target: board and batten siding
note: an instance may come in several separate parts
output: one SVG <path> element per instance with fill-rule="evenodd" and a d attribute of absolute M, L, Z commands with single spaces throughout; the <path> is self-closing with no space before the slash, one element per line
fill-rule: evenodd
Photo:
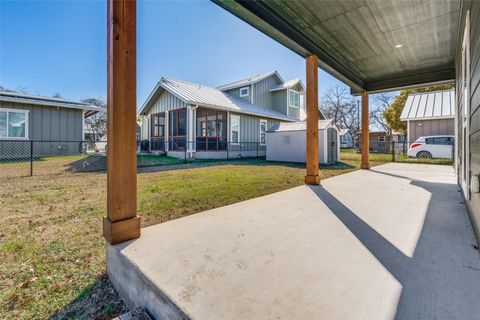
<path fill-rule="evenodd" d="M 461 26 L 459 34 L 460 40 L 457 48 L 456 61 L 456 78 L 457 126 L 457 156 L 459 160 L 457 174 L 458 172 L 458 181 L 461 186 L 463 169 L 462 166 L 464 156 L 466 157 L 470 165 L 467 182 L 470 183 L 471 177 L 480 175 L 480 1 L 473 1 L 470 0 L 462 2 L 460 21 Z M 462 140 L 462 118 L 464 113 L 465 101 L 464 93 L 461 89 L 462 55 L 462 41 L 464 33 L 467 10 L 470 10 L 470 32 L 469 36 L 470 48 L 470 63 L 469 67 L 470 71 L 470 92 L 467 98 L 470 103 L 468 139 L 470 153 L 467 156 L 462 154 L 462 147 L 464 142 Z M 468 194 L 465 194 L 467 206 L 475 233 L 478 241 L 480 240 L 480 193 L 471 193 L 469 189 Z"/>
<path fill-rule="evenodd" d="M 236 113 L 231 112 L 229 116 L 236 115 L 240 116 L 240 143 L 245 143 L 250 142 L 255 143 L 260 141 L 260 120 L 262 119 L 267 120 L 267 130 L 271 128 L 274 125 L 279 123 L 280 121 L 272 119 L 264 118 L 255 116 Z M 229 124 L 232 121 L 229 119 Z M 229 126 L 231 130 L 231 125 L 229 125 Z"/>
<path fill-rule="evenodd" d="M 83 110 L 78 109 L 53 107 L 7 102 L 0 102 L 0 108 L 9 109 L 29 110 L 28 132 L 29 140 L 40 141 L 81 141 L 85 138 L 82 136 L 83 130 Z"/>
<path fill-rule="evenodd" d="M 279 85 L 280 83 L 276 76 L 271 76 L 264 79 L 253 84 L 253 104 L 263 106 L 272 109 L 274 105 L 273 92 L 270 92 L 271 89 Z"/>
<path fill-rule="evenodd" d="M 433 119 L 431 120 L 410 120 L 409 127 L 409 142 L 413 142 L 417 140 L 420 136 L 445 135 L 455 135 L 454 119 Z"/>
<path fill-rule="evenodd" d="M 249 87 L 249 95 L 244 97 L 240 97 L 240 88 L 234 88 L 229 90 L 223 91 L 228 94 L 244 100 L 248 102 L 251 102 L 252 86 L 250 85 L 246 85 L 248 86 L 242 86 L 241 88 Z"/>
<path fill-rule="evenodd" d="M 278 90 L 280 91 L 276 91 L 272 92 L 273 102 L 273 109 L 283 114 L 287 114 L 287 90 Z"/>

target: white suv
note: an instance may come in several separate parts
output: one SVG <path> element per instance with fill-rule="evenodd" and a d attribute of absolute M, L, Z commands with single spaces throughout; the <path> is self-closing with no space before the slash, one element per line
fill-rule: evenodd
<path fill-rule="evenodd" d="M 411 144 L 408 153 L 408 157 L 419 158 L 453 158 L 453 148 L 454 136 L 447 135 L 439 136 L 427 136 L 418 138 L 415 142 Z"/>

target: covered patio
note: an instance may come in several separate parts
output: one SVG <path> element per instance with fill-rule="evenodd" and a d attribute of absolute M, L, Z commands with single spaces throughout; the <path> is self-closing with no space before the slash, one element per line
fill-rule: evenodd
<path fill-rule="evenodd" d="M 109 277 L 121 295 L 131 307 L 141 305 L 157 319 L 475 319 L 480 313 L 480 276 L 480 256 L 473 246 L 476 242 L 452 168 L 448 166 L 402 164 L 394 163 L 354 172 L 325 180 L 322 186 L 303 186 L 142 229 L 142 238 L 107 248 Z"/>
<path fill-rule="evenodd" d="M 320 185 L 318 150 L 318 71 L 319 67 L 351 87 L 352 93 L 362 96 L 361 127 L 369 127 L 369 93 L 451 82 L 455 81 L 455 62 L 461 22 L 460 15 L 462 1 L 436 0 L 414 1 L 266 1 L 214 0 L 217 4 L 304 57 L 306 62 L 306 163 L 305 186 L 209 211 L 141 230 L 136 210 L 135 103 L 136 79 L 136 1 L 108 0 L 108 134 L 109 138 L 107 215 L 104 220 L 104 235 L 107 241 L 107 266 L 110 280 L 130 306 L 143 306 L 157 319 L 303 319 L 324 318 L 407 319 L 442 318 L 475 319 L 479 313 L 480 258 L 455 173 L 451 167 L 392 164 L 369 169 L 369 130 L 362 130 L 362 170 L 326 180 Z"/>

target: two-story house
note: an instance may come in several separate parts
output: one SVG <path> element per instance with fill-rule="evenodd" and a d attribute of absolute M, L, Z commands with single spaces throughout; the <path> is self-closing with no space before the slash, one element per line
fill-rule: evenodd
<path fill-rule="evenodd" d="M 298 121 L 304 117 L 303 104 L 305 92 L 304 86 L 300 79 L 284 81 L 277 71 L 271 71 L 214 88 L 171 78 L 162 77 L 139 111 L 139 115 L 143 118 L 143 126 L 142 138 L 150 140 L 150 150 L 176 157 L 210 158 L 243 157 L 258 155 L 265 155 L 265 139 L 267 130 L 280 122 L 291 122 Z"/>

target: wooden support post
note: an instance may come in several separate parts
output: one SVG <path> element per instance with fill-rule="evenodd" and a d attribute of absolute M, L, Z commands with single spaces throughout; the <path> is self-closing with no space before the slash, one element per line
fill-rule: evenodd
<path fill-rule="evenodd" d="M 319 157 L 318 134 L 318 119 L 319 115 L 318 104 L 318 59 L 316 55 L 311 55 L 306 58 L 306 112 L 307 116 L 306 121 L 306 170 L 305 183 L 311 185 L 316 185 L 320 184 L 319 167 Z"/>
<path fill-rule="evenodd" d="M 103 221 L 104 237 L 110 244 L 114 244 L 140 237 L 140 219 L 136 214 L 136 165 L 136 44 L 136 0 L 108 0 L 107 5 L 107 83 L 107 128 L 108 146 L 107 169 L 107 216 Z"/>
<path fill-rule="evenodd" d="M 362 144 L 361 148 L 362 154 L 361 169 L 369 169 L 369 95 L 366 91 L 361 94 L 362 104 L 362 120 L 361 118 L 362 126 Z"/>

